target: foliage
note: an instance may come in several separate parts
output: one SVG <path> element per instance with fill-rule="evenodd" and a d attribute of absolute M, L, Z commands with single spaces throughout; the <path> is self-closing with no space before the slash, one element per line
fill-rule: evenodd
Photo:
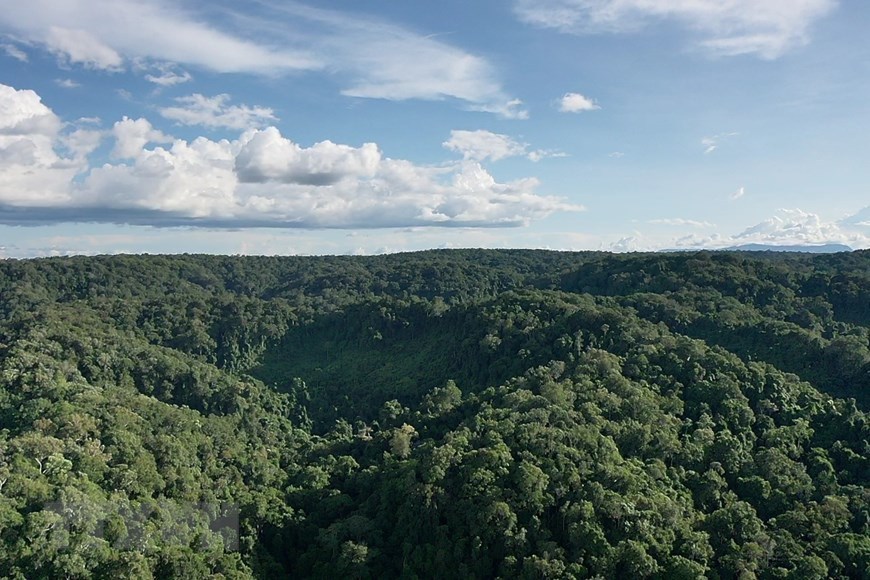
<path fill-rule="evenodd" d="M 596 253 L 460 250 L 368 257 L 107 256 L 0 262 L 0 578 L 152 577 L 477 578 L 866 578 L 870 572 L 870 252 L 826 255 L 711 253 L 618 256 Z"/>

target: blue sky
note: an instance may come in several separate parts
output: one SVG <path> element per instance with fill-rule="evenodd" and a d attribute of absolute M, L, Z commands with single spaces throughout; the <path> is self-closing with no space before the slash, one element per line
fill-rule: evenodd
<path fill-rule="evenodd" d="M 284 1 L 0 0 L 0 256 L 20 257 L 72 253 L 191 252 L 276 254 L 371 253 L 442 247 L 512 247 L 625 250 L 730 246 L 745 243 L 799 244 L 844 243 L 856 248 L 870 248 L 870 175 L 867 141 L 870 130 L 870 4 L 819 0 L 445 0 L 438 2 Z"/>

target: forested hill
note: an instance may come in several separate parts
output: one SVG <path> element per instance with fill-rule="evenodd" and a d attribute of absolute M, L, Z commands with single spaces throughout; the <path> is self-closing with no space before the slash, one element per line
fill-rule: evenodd
<path fill-rule="evenodd" d="M 870 251 L 820 255 L 751 252 L 624 255 L 535 251 L 451 250 L 369 257 L 100 256 L 0 262 L 0 578 L 207 578 L 870 578 Z"/>

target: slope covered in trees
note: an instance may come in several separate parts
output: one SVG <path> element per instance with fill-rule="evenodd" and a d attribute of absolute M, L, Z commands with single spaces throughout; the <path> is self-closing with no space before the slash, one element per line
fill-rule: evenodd
<path fill-rule="evenodd" d="M 870 252 L 824 255 L 720 253 L 617 255 L 594 253 L 462 250 L 370 257 L 123 256 L 0 262 L 0 576 L 15 578 L 97 577 L 540 578 L 870 578 Z"/>

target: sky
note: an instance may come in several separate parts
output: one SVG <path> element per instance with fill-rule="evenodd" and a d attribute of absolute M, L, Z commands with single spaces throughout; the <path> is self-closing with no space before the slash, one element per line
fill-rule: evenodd
<path fill-rule="evenodd" d="M 0 0 L 0 258 L 113 253 L 366 254 L 452 247 L 528 248 L 623 251 L 728 247 L 752 243 L 784 245 L 836 243 L 870 249 L 870 36 L 870 2 L 826 0 L 447 0 L 436 2 L 225 0 Z"/>

